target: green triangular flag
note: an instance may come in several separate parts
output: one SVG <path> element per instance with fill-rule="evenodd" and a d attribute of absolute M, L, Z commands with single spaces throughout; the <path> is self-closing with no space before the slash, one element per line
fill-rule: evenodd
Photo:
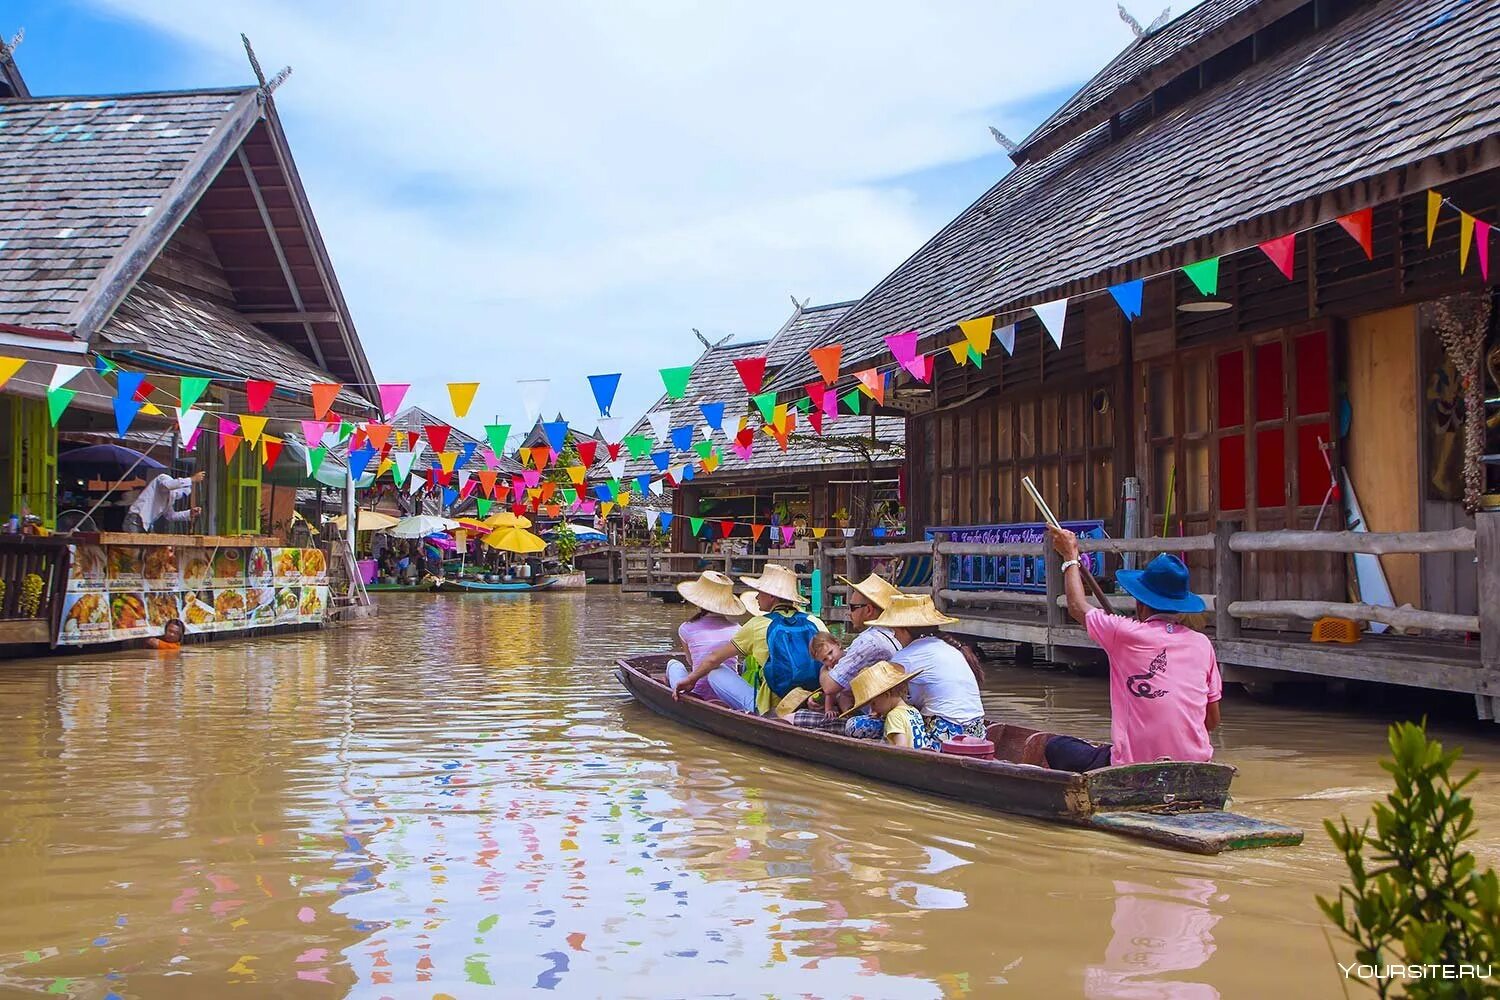
<path fill-rule="evenodd" d="M 506 454 L 507 442 L 510 432 L 511 424 L 493 424 L 485 426 L 485 430 L 490 446 L 497 458 Z"/>
<path fill-rule="evenodd" d="M 699 535 L 704 525 L 704 518 L 698 517 L 690 517 L 689 520 L 690 521 L 691 533 L 695 536 Z"/>
<path fill-rule="evenodd" d="M 674 400 L 683 398 L 686 393 L 688 383 L 693 371 L 693 366 L 682 366 L 684 367 L 664 368 L 659 371 L 669 397 Z"/>
<path fill-rule="evenodd" d="M 608 484 L 612 499 L 617 499 L 620 493 L 621 485 L 620 481 L 613 477 Z"/>
<path fill-rule="evenodd" d="M 653 443 L 652 439 L 643 435 L 633 435 L 625 436 L 623 441 L 632 459 L 641 459 L 647 457 L 650 453 Z"/>
<path fill-rule="evenodd" d="M 840 397 L 841 402 L 848 406 L 853 414 L 859 414 L 861 411 L 861 394 L 857 388 Z"/>
<path fill-rule="evenodd" d="M 49 415 L 52 426 L 56 427 L 60 417 L 76 395 L 76 391 L 65 387 L 47 389 L 47 396 Z"/>
<path fill-rule="evenodd" d="M 181 410 L 185 410 L 193 406 L 202 396 L 211 382 L 210 378 L 185 376 L 180 378 L 179 386 L 180 400 L 179 406 Z"/>
<path fill-rule="evenodd" d="M 804 397 L 796 401 L 795 405 L 797 410 L 801 413 L 806 414 L 811 411 L 812 401 L 810 397 Z"/>
<path fill-rule="evenodd" d="M 323 461 L 327 452 L 327 447 L 318 446 L 307 451 L 307 461 L 308 467 L 307 474 L 309 478 L 315 476 Z"/>
<path fill-rule="evenodd" d="M 576 503 L 578 499 L 577 489 L 570 487 L 563 487 L 561 493 L 566 502 L 571 505 Z"/>
<path fill-rule="evenodd" d="M 340 425 L 338 433 L 338 442 L 342 443 L 347 441 L 353 433 L 354 425 L 347 421 L 343 421 Z"/>
<path fill-rule="evenodd" d="M 488 517 L 493 501 L 482 497 L 476 497 L 476 506 L 478 517 L 481 519 Z"/>
<path fill-rule="evenodd" d="M 711 441 L 701 440 L 694 445 L 694 449 L 701 459 L 707 459 L 712 452 L 713 446 Z"/>
<path fill-rule="evenodd" d="M 773 391 L 769 391 L 751 397 L 754 403 L 763 417 L 763 421 L 768 424 L 773 422 L 777 393 Z"/>
<path fill-rule="evenodd" d="M 1181 269 L 1197 288 L 1202 295 L 1211 296 L 1217 294 L 1220 257 L 1213 257 L 1185 266 Z"/>
<path fill-rule="evenodd" d="M 983 356 L 971 345 L 968 349 L 968 357 L 973 364 L 978 368 L 982 368 L 983 360 Z"/>

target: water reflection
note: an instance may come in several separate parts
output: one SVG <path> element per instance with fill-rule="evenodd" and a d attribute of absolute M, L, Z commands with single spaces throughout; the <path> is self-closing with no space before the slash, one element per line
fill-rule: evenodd
<path fill-rule="evenodd" d="M 90 997 L 201 997 L 238 982 L 257 995 L 391 997 L 549 992 L 571 996 L 984 996 L 996 993 L 1119 996 L 1301 995 L 1331 968 L 1311 895 L 1338 877 L 1338 859 L 1316 835 L 1302 850 L 1197 858 L 1077 829 L 1007 817 L 772 756 L 673 725 L 628 700 L 610 674 L 613 656 L 667 646 L 680 614 L 644 600 L 593 591 L 528 597 L 383 596 L 378 621 L 320 634 L 190 648 L 173 657 L 131 652 L 8 665 L 0 674 L 0 885 L 0 989 Z M 1378 721 L 1233 703 L 1225 710 L 1224 749 L 1239 768 L 1237 808 L 1314 829 L 1324 815 L 1363 812 L 1380 790 Z M 995 669 L 985 695 L 992 715 L 1090 734 L 1107 730 L 1106 692 L 1098 682 L 1036 671 Z M 1473 762 L 1488 769 L 1479 784 L 1481 855 L 1490 860 L 1499 841 L 1494 739 L 1485 729 L 1458 729 Z"/>

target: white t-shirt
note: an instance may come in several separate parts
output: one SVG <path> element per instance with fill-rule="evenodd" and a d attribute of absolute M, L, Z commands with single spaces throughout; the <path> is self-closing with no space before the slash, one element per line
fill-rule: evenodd
<path fill-rule="evenodd" d="M 907 702 L 926 716 L 939 716 L 952 722 L 962 724 L 983 717 L 984 711 L 977 682 L 963 654 L 938 636 L 925 636 L 917 639 L 899 651 L 890 660 L 909 672 L 924 668 L 924 673 L 910 681 Z"/>

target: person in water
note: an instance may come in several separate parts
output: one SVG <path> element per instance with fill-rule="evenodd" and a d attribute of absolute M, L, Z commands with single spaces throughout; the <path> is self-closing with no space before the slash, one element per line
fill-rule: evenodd
<path fill-rule="evenodd" d="M 873 624 L 876 617 L 889 607 L 891 600 L 902 594 L 897 588 L 879 576 L 871 574 L 858 583 L 843 577 L 838 578 L 850 588 L 847 603 L 850 627 L 856 634 L 849 647 L 832 663 L 820 658 L 823 668 L 820 675 L 820 683 L 831 710 L 841 712 L 848 709 L 853 701 L 850 691 L 853 678 L 868 666 L 889 659 L 899 651 L 900 646 L 890 629 Z"/>
<path fill-rule="evenodd" d="M 1108 766 L 1161 760 L 1208 762 L 1214 754 L 1209 735 L 1219 724 L 1222 681 L 1214 650 L 1208 638 L 1183 624 L 1182 616 L 1201 613 L 1206 605 L 1189 587 L 1189 570 L 1176 555 L 1159 555 L 1142 570 L 1118 570 L 1114 579 L 1137 603 L 1136 618 L 1113 615 L 1090 605 L 1086 598 L 1077 539 L 1071 531 L 1048 528 L 1049 539 L 1062 558 L 1063 582 L 1069 614 L 1108 655 L 1111 714 L 1111 744 L 1096 744 L 1067 735 L 1052 736 L 1045 744 L 1046 765 L 1055 769 L 1082 772 Z"/>
<path fill-rule="evenodd" d="M 940 750 L 940 742 L 932 738 L 920 712 L 905 701 L 911 682 L 924 672 L 922 668 L 908 673 L 892 661 L 880 661 L 860 672 L 854 679 L 852 689 L 855 705 L 844 714 L 849 715 L 863 709 L 881 724 L 881 738 L 888 744 L 899 747 L 935 751 Z"/>
<path fill-rule="evenodd" d="M 986 724 L 980 693 L 982 671 L 973 652 L 957 640 L 940 632 L 940 627 L 958 621 L 939 612 L 928 595 L 901 595 L 893 598 L 885 611 L 870 624 L 890 629 L 902 648 L 889 659 L 916 678 L 910 684 L 910 702 L 925 718 L 928 735 L 937 743 L 964 735 L 985 738 Z M 860 729 L 862 723 L 856 718 L 846 730 L 851 735 L 872 735 Z"/>
<path fill-rule="evenodd" d="M 164 623 L 162 636 L 149 638 L 146 642 L 147 647 L 167 651 L 180 650 L 185 632 L 184 623 L 179 619 L 173 618 Z"/>
<path fill-rule="evenodd" d="M 736 618 L 745 615 L 745 608 L 735 594 L 733 581 L 725 574 L 715 571 L 705 571 L 696 579 L 678 583 L 676 589 L 683 599 L 697 609 L 695 614 L 680 625 L 678 631 L 684 656 L 670 661 L 666 669 L 669 683 L 675 689 L 710 652 L 730 642 L 739 628 Z M 740 680 L 737 661 L 733 658 L 696 680 L 692 692 L 703 698 L 714 697 L 729 704 L 729 698 L 718 693 L 722 687 L 731 698 L 739 691 Z"/>
<path fill-rule="evenodd" d="M 796 575 L 786 567 L 769 563 L 761 576 L 740 578 L 754 593 L 754 603 L 746 606 L 756 613 L 736 631 L 731 640 L 704 656 L 687 676 L 672 685 L 675 698 L 693 687 L 697 681 L 735 657 L 740 657 L 741 674 L 736 683 L 715 684 L 715 691 L 726 704 L 745 712 L 768 712 L 776 701 L 786 696 L 793 688 L 816 689 L 818 685 L 818 665 L 809 651 L 813 633 L 828 631 L 821 620 L 802 609 L 809 602 L 799 592 Z"/>

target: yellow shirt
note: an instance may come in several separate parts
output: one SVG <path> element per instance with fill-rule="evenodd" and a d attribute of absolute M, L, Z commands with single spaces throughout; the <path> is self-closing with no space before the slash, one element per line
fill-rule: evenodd
<path fill-rule="evenodd" d="M 884 718 L 883 736 L 888 743 L 892 734 L 905 734 L 907 747 L 918 748 L 917 736 L 913 728 L 913 718 L 920 724 L 921 716 L 902 700 L 898 702 Z"/>
<path fill-rule="evenodd" d="M 755 664 L 763 666 L 769 658 L 767 635 L 772 615 L 790 616 L 791 611 L 778 608 L 765 615 L 752 618 L 739 627 L 731 641 L 742 656 L 752 658 Z M 818 630 L 822 632 L 828 631 L 823 622 L 815 616 L 809 615 L 810 619 Z"/>

